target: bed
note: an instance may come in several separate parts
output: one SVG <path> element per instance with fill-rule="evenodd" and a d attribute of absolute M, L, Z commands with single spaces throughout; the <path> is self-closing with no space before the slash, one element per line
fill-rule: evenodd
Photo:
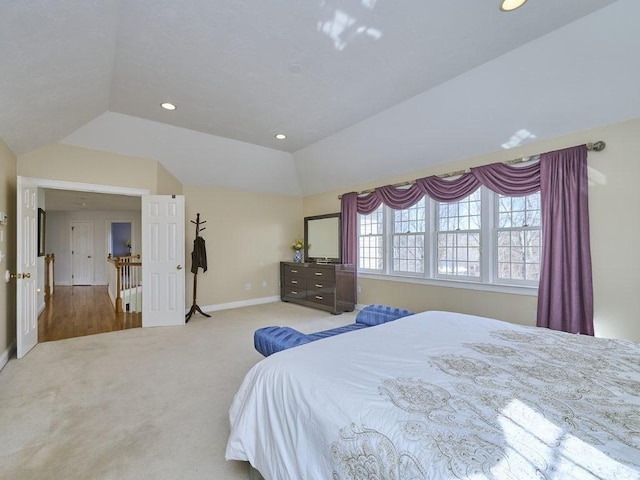
<path fill-rule="evenodd" d="M 276 353 L 255 365 L 247 374 L 229 409 L 231 429 L 225 458 L 248 461 L 268 480 L 355 479 L 596 479 L 640 479 L 640 345 L 627 341 L 595 338 L 512 324 L 475 316 L 433 311 L 417 314 L 371 328 L 350 332 Z"/>

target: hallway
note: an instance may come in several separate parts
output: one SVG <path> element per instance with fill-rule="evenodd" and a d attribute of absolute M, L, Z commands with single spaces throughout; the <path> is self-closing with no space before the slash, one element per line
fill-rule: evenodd
<path fill-rule="evenodd" d="M 38 318 L 38 342 L 44 342 L 140 327 L 142 318 L 141 313 L 126 313 L 116 314 L 108 293 L 107 286 L 56 286 L 51 300 Z"/>

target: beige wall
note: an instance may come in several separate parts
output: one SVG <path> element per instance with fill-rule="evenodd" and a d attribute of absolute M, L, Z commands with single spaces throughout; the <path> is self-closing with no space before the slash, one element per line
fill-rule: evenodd
<path fill-rule="evenodd" d="M 173 195 L 171 194 L 181 195 L 183 192 L 183 185 L 161 164 L 157 162 L 157 186 L 156 193 L 159 195 Z"/>
<path fill-rule="evenodd" d="M 199 269 L 198 278 L 197 304 L 201 307 L 211 306 L 280 295 L 278 284 L 279 280 L 279 261 L 292 259 L 290 245 L 296 236 L 302 236 L 302 199 L 298 197 L 257 193 L 214 187 L 185 186 L 187 228 L 186 232 L 187 272 L 187 309 L 192 304 L 193 276 L 190 272 L 191 264 L 190 256 L 195 235 L 195 225 L 190 223 L 200 212 L 200 220 L 207 222 L 201 236 L 205 239 L 207 249 L 208 271 L 204 273 Z M 251 290 L 245 290 L 246 284 L 251 284 Z"/>
<path fill-rule="evenodd" d="M 0 243 L 0 249 L 6 257 L 0 262 L 0 356 L 6 353 L 9 347 L 15 338 L 15 281 L 5 283 L 4 278 L 5 269 L 15 272 L 15 251 L 16 231 L 15 227 L 16 215 L 16 158 L 0 138 L 0 211 L 8 214 L 8 222 L 5 226 L 0 225 L 0 234 L 2 239 Z"/>
<path fill-rule="evenodd" d="M 640 306 L 640 256 L 636 244 L 640 234 L 640 216 L 636 210 L 638 203 L 635 193 L 640 180 L 640 119 L 578 133 L 509 150 L 414 172 L 410 174 L 386 179 L 320 195 L 305 197 L 303 207 L 305 216 L 339 211 L 338 194 L 463 169 L 474 166 L 507 160 L 603 139 L 608 145 L 603 152 L 589 152 L 590 194 L 590 210 L 596 335 L 640 341 L 640 321 L 637 316 Z M 381 303 L 395 305 L 418 311 L 433 309 L 443 309 L 488 316 L 531 325 L 535 323 L 536 297 L 485 292 L 360 278 L 358 282 L 361 289 L 358 300 L 360 304 Z"/>
<path fill-rule="evenodd" d="M 158 162 L 151 160 L 61 144 L 54 144 L 18 157 L 18 175 L 26 177 L 132 188 L 147 189 L 154 195 L 158 190 Z M 164 188 L 170 183 L 164 174 L 162 188 Z"/>

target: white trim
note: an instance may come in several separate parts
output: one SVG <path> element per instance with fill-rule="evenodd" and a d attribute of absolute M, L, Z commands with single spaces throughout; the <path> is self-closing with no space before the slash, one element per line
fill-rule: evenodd
<path fill-rule="evenodd" d="M 202 311 L 207 312 L 219 311 L 223 310 L 232 309 L 249 306 L 259 305 L 264 304 L 277 302 L 281 300 L 280 296 L 274 296 L 270 297 L 265 297 L 248 300 L 212 305 L 201 307 Z M 189 311 L 190 308 L 185 311 L 186 315 Z"/>
<path fill-rule="evenodd" d="M 15 339 L 8 347 L 0 356 L 0 372 L 8 362 L 14 351 L 16 347 L 16 344 Z"/>
<path fill-rule="evenodd" d="M 359 273 L 358 278 L 370 279 L 382 281 L 400 282 L 436 286 L 441 287 L 474 290 L 521 295 L 534 296 L 538 296 L 538 287 L 494 284 L 466 281 L 441 280 L 413 277 L 383 274 L 373 274 Z"/>
<path fill-rule="evenodd" d="M 87 183 L 65 181 L 37 178 L 34 178 L 18 176 L 18 178 L 22 178 L 33 183 L 38 187 L 62 190 L 74 190 L 88 192 L 113 194 L 135 196 L 140 196 L 150 194 L 150 190 L 126 187 L 122 187 Z"/>

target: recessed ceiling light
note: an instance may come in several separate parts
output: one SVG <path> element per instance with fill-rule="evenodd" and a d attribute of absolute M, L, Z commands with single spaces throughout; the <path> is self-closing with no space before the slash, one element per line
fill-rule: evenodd
<path fill-rule="evenodd" d="M 285 139 L 287 138 L 285 134 L 279 133 L 275 135 L 275 138 L 281 140 Z"/>
<path fill-rule="evenodd" d="M 502 0 L 500 7 L 501 10 L 507 12 L 515 10 L 523 5 L 528 0 Z"/>
<path fill-rule="evenodd" d="M 172 110 L 176 110 L 177 106 L 169 102 L 165 102 L 161 104 L 161 107 L 167 110 L 174 111 Z"/>

